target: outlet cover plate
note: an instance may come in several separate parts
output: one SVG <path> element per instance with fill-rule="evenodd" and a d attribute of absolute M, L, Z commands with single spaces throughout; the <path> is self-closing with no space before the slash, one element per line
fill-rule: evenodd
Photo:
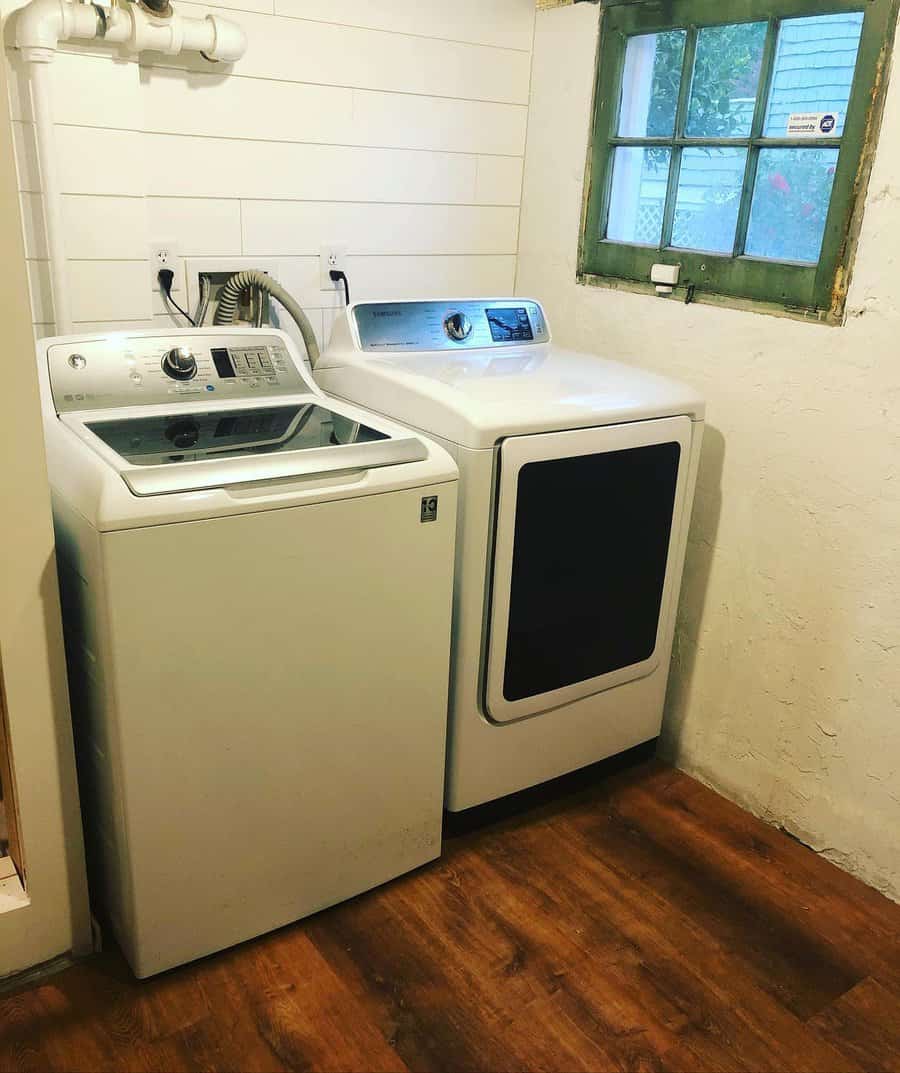
<path fill-rule="evenodd" d="M 174 274 L 171 290 L 173 294 L 178 293 L 183 290 L 182 266 L 179 243 L 173 240 L 159 239 L 148 244 L 148 255 L 150 279 L 153 290 L 159 290 L 158 271 L 163 268 L 170 268 Z"/>
<path fill-rule="evenodd" d="M 331 243 L 320 246 L 320 289 L 324 291 L 333 291 L 342 287 L 342 283 L 331 279 L 329 274 L 332 269 L 347 272 L 347 243 Z"/>

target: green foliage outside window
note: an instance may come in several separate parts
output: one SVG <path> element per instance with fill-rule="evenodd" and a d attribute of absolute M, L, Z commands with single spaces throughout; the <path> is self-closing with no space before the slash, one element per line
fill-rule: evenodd
<path fill-rule="evenodd" d="M 694 298 L 725 296 L 780 306 L 822 320 L 839 321 L 846 289 L 850 223 L 868 165 L 867 142 L 879 113 L 883 91 L 875 76 L 886 60 L 899 0 L 673 0 L 622 4 L 608 0 L 602 18 L 592 146 L 579 276 L 587 281 L 624 280 L 646 285 L 653 262 L 680 263 L 682 288 Z M 823 115 L 824 123 L 811 134 L 797 135 L 790 119 L 802 111 Z"/>

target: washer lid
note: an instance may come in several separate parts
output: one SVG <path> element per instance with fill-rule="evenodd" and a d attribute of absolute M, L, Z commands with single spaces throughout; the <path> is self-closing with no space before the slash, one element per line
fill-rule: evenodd
<path fill-rule="evenodd" d="M 60 419 L 114 468 L 136 496 L 191 491 L 292 476 L 306 477 L 420 461 L 428 457 L 425 445 L 414 435 L 399 438 L 321 404 L 316 396 L 292 400 L 271 400 L 265 405 L 191 411 L 159 407 L 141 408 L 140 414 L 118 411 L 114 416 L 101 412 L 63 415 Z"/>
<path fill-rule="evenodd" d="M 702 420 L 705 404 L 692 388 L 646 371 L 592 355 L 566 350 L 551 343 L 514 347 L 431 352 L 362 354 L 348 347 L 331 347 L 315 369 L 324 389 L 466 447 L 487 448 L 506 435 L 570 429 L 680 415 Z"/>

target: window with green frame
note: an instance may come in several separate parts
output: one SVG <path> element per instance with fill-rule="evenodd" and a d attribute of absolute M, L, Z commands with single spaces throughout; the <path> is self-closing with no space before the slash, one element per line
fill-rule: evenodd
<path fill-rule="evenodd" d="M 607 0 L 602 20 L 580 268 L 582 279 L 648 282 L 653 263 L 680 264 L 679 284 L 692 296 L 718 295 L 776 305 L 823 319 L 836 319 L 842 308 L 849 236 L 857 193 L 865 177 L 867 143 L 883 90 L 881 74 L 896 15 L 896 0 Z"/>

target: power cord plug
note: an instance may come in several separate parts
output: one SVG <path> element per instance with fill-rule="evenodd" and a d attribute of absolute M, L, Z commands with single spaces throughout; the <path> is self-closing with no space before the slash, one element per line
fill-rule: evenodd
<path fill-rule="evenodd" d="M 172 305 L 181 315 L 185 317 L 192 326 L 196 326 L 194 319 L 183 309 L 178 304 L 174 299 L 171 293 L 171 289 L 174 281 L 174 273 L 171 269 L 163 268 L 158 271 L 157 278 L 164 301 Z"/>
<path fill-rule="evenodd" d="M 343 283 L 345 295 L 345 302 L 348 307 L 350 303 L 350 294 L 348 278 L 344 272 L 333 268 L 329 273 L 330 279 L 334 282 L 342 281 Z"/>

